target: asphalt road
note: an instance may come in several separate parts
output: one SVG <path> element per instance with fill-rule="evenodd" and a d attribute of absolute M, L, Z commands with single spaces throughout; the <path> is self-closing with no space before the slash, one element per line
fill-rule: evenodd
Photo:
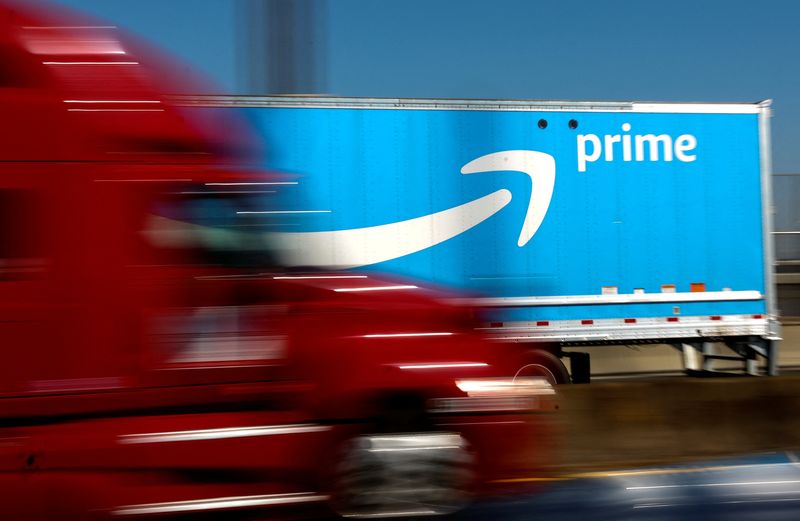
<path fill-rule="evenodd" d="M 523 497 L 485 502 L 474 505 L 456 517 L 459 521 L 531 521 L 535 520 L 568 521 L 700 520 L 773 521 L 800 519 L 800 467 L 793 454 L 781 453 L 734 460 L 668 468 L 615 472 L 583 476 L 547 484 L 539 493 Z"/>

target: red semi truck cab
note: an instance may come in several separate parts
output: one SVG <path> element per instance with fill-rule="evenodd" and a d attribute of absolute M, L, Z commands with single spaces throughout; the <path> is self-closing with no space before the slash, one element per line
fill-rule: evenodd
<path fill-rule="evenodd" d="M 0 7 L 0 311 L 0 510 L 5 518 L 17 520 L 168 517 L 201 514 L 250 517 L 270 508 L 323 506 L 350 516 L 428 515 L 455 511 L 473 496 L 532 475 L 548 456 L 546 413 L 552 409 L 553 388 L 544 380 L 514 376 L 522 358 L 510 346 L 489 345 L 474 331 L 470 308 L 447 305 L 448 295 L 415 283 L 368 273 L 284 271 L 271 238 L 270 198 L 278 196 L 288 177 L 243 169 L 239 160 L 250 145 L 249 137 L 236 120 L 210 129 L 183 114 L 162 95 L 173 85 L 112 29 L 50 11 L 46 14 L 11 5 Z"/>

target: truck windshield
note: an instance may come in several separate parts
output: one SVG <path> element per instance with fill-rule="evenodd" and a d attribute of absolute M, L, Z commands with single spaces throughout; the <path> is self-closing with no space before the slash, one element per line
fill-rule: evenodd
<path fill-rule="evenodd" d="M 172 259 L 184 263 L 235 268 L 247 268 L 268 269 L 277 267 L 276 257 L 269 232 L 274 232 L 280 225 L 269 211 L 271 194 L 264 191 L 220 191 L 207 189 L 203 187 L 184 187 L 173 191 L 159 194 L 149 210 L 144 233 L 151 245 L 158 249 L 170 251 Z"/>

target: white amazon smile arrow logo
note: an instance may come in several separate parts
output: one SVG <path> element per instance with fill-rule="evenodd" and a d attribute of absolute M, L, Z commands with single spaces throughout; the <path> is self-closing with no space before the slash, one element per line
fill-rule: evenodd
<path fill-rule="evenodd" d="M 285 262 L 291 265 L 348 268 L 364 266 L 398 258 L 429 248 L 463 233 L 489 218 L 507 205 L 512 199 L 511 192 L 505 188 L 461 205 L 431 214 L 407 220 L 375 226 L 345 230 L 273 234 L 280 247 L 286 254 Z M 531 239 L 540 226 L 547 212 L 552 196 L 555 180 L 555 160 L 551 155 L 536 151 L 522 150 L 511 150 L 484 155 L 464 165 L 461 170 L 462 174 L 502 171 L 518 171 L 528 175 L 532 183 L 530 200 L 517 244 L 521 248 Z"/>

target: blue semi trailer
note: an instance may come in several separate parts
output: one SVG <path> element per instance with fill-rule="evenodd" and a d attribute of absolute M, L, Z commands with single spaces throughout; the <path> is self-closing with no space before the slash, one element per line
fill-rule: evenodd
<path fill-rule="evenodd" d="M 261 167 L 298 174 L 296 183 L 282 187 L 284 208 L 268 211 L 287 262 L 294 265 L 376 270 L 424 279 L 473 294 L 487 311 L 485 327 L 499 341 L 528 342 L 557 356 L 571 356 L 573 381 L 588 380 L 588 356 L 571 349 L 580 345 L 666 343 L 681 349 L 687 371 L 709 371 L 718 359 L 741 361 L 745 373 L 775 375 L 779 335 L 772 269 L 769 103 L 700 103 L 570 102 L 279 97 L 198 97 L 182 99 L 193 110 L 240 110 L 256 127 L 265 144 Z"/>

